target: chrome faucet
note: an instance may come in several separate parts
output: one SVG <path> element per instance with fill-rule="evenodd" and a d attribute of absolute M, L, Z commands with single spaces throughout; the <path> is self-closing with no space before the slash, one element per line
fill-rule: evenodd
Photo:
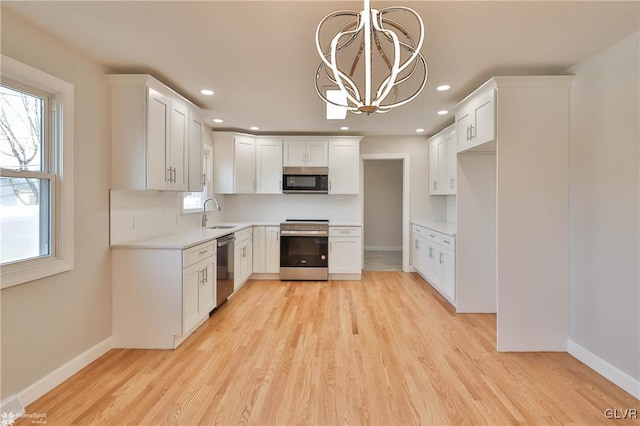
<path fill-rule="evenodd" d="M 202 222 L 202 227 L 206 227 L 207 222 L 206 207 L 208 201 L 214 201 L 215 203 L 216 209 L 219 213 L 222 210 L 218 202 L 215 198 L 211 197 L 213 198 L 208 198 L 204 201 L 203 206 Z"/>

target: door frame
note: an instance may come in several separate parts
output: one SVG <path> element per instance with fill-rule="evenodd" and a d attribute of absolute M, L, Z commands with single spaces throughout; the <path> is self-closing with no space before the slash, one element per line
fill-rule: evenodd
<path fill-rule="evenodd" d="M 402 270 L 405 272 L 410 272 L 410 174 L 409 154 L 403 153 L 381 153 L 379 154 L 360 154 L 360 195 L 361 193 L 360 202 L 361 219 L 363 226 L 363 241 L 364 239 L 364 229 L 366 225 L 364 219 L 364 161 L 391 160 L 402 160 L 403 173 L 402 218 Z M 364 240 L 363 242 L 363 257 L 364 255 Z"/>

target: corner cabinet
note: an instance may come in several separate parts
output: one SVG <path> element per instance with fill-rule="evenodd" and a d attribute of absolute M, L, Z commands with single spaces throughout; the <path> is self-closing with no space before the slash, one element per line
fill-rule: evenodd
<path fill-rule="evenodd" d="M 359 194 L 360 190 L 360 138 L 332 138 L 329 142 L 329 194 Z"/>
<path fill-rule="evenodd" d="M 210 312 L 215 308 L 216 292 L 216 248 L 215 239 L 186 249 L 160 248 L 113 248 L 112 254 L 113 296 L 113 326 L 114 348 L 163 349 L 175 349 L 194 331 L 209 318 Z"/>
<path fill-rule="evenodd" d="M 216 194 L 244 194 L 256 192 L 256 137 L 251 135 L 227 132 L 213 132 L 213 192 Z"/>
<path fill-rule="evenodd" d="M 455 195 L 457 184 L 456 136 L 455 123 L 428 139 L 429 149 L 429 191 L 430 195 Z"/>
<path fill-rule="evenodd" d="M 455 306 L 456 298 L 455 257 L 455 237 L 413 223 L 412 228 L 412 266 L 431 286 L 445 297 L 449 302 Z"/>
<path fill-rule="evenodd" d="M 149 75 L 107 75 L 111 89 L 111 189 L 143 189 L 185 191 L 189 190 L 189 153 L 190 145 L 196 150 L 202 150 L 202 140 L 196 133 L 191 140 L 191 116 L 196 117 L 200 112 L 199 108 L 171 89 Z"/>

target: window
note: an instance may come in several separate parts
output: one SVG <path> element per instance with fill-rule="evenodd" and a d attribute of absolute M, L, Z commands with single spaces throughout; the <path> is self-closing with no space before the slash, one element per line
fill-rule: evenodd
<path fill-rule="evenodd" d="M 182 212 L 187 213 L 198 212 L 202 210 L 204 201 L 207 199 L 212 183 L 212 166 L 213 160 L 211 147 L 205 144 L 203 152 L 203 164 L 202 168 L 203 172 L 204 190 L 201 192 L 188 192 L 183 194 L 183 199 Z"/>
<path fill-rule="evenodd" d="M 0 86 L 0 260 L 3 288 L 62 272 L 71 269 L 73 265 L 73 233 L 72 162 L 73 86 L 63 81 L 2 55 L 2 80 Z"/>

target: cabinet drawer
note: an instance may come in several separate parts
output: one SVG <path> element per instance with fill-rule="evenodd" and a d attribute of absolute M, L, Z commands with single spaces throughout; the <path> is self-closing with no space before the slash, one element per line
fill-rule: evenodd
<path fill-rule="evenodd" d="M 361 227 L 329 227 L 329 236 L 332 237 L 361 237 Z"/>
<path fill-rule="evenodd" d="M 412 233 L 415 235 L 420 236 L 426 238 L 427 236 L 428 229 L 425 228 L 421 226 L 414 224 L 412 226 Z"/>
<path fill-rule="evenodd" d="M 447 235 L 442 234 L 442 246 L 445 248 L 452 249 L 450 250 L 455 250 L 455 238 Z"/>
<path fill-rule="evenodd" d="M 427 228 L 426 236 L 427 240 L 439 245 L 442 244 L 442 234 L 440 234 L 440 233 Z"/>
<path fill-rule="evenodd" d="M 234 233 L 235 239 L 235 244 L 237 245 L 247 240 L 252 238 L 253 234 L 253 228 L 251 227 Z"/>
<path fill-rule="evenodd" d="M 210 242 L 204 243 L 186 250 L 183 250 L 183 268 L 186 268 L 198 262 L 199 261 L 215 255 L 216 253 L 216 249 L 215 240 Z"/>

